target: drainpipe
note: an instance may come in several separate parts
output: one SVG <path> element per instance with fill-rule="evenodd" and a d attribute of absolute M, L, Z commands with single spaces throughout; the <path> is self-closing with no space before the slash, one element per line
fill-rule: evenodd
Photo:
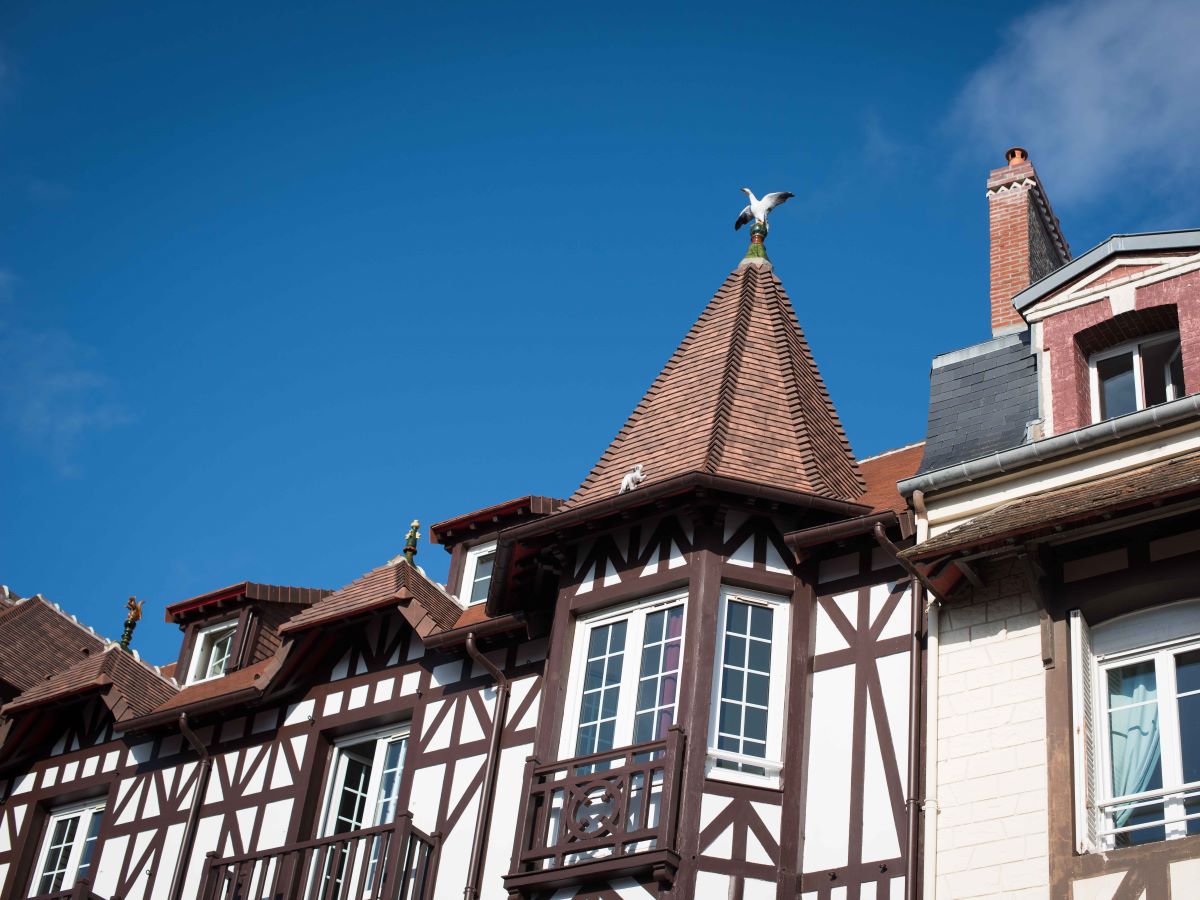
<path fill-rule="evenodd" d="M 179 730 L 199 757 L 199 769 L 194 796 L 186 823 L 179 856 L 176 863 L 169 894 L 169 900 L 182 900 L 186 870 L 192 853 L 200 811 L 212 768 L 212 756 L 189 725 L 186 713 L 181 713 L 178 720 Z"/>
<path fill-rule="evenodd" d="M 910 702 L 908 722 L 908 759 L 906 807 L 907 823 L 905 862 L 906 867 L 905 886 L 905 900 L 919 900 L 920 896 L 917 887 L 920 815 L 920 762 L 921 740 L 920 730 L 922 691 L 922 631 L 925 588 L 923 579 L 914 578 L 911 607 L 910 630 L 910 661 L 909 682 Z M 915 568 L 899 557 L 899 549 L 887 536 L 882 522 L 874 525 L 874 536 L 880 547 L 891 554 L 913 575 L 917 574 Z"/>
<path fill-rule="evenodd" d="M 937 849 L 938 839 L 937 820 L 940 810 L 937 799 L 938 791 L 938 736 L 940 660 L 939 656 L 941 596 L 932 591 L 927 607 L 927 639 L 926 762 L 924 844 L 924 861 L 922 883 L 927 886 L 926 895 L 932 900 L 936 900 L 937 886 Z M 929 536 L 928 514 L 923 489 L 913 491 L 911 499 L 917 515 L 917 543 L 927 540 Z"/>
<path fill-rule="evenodd" d="M 494 786 L 498 768 L 501 738 L 506 718 L 510 691 L 510 681 L 491 661 L 478 650 L 475 639 L 475 631 L 467 635 L 465 645 L 470 658 L 481 665 L 495 679 L 497 687 L 496 708 L 485 768 L 484 780 L 481 787 L 479 812 L 472 844 L 468 873 L 468 880 L 464 890 L 464 900 L 478 900 L 481 888 L 482 872 L 493 803 Z"/>

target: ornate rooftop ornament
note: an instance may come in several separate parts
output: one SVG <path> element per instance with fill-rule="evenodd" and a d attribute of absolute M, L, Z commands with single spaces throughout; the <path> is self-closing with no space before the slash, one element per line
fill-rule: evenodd
<path fill-rule="evenodd" d="M 750 202 L 741 212 L 735 223 L 735 231 L 753 219 L 755 223 L 750 227 L 751 243 L 744 259 L 751 260 L 767 260 L 764 243 L 769 227 L 766 219 L 771 211 L 795 195 L 789 192 L 771 192 L 758 199 L 749 188 L 741 188 L 742 192 L 746 194 Z"/>
<path fill-rule="evenodd" d="M 640 463 L 634 465 L 629 472 L 624 475 L 618 494 L 623 494 L 634 490 L 645 478 L 643 471 L 643 467 Z"/>
<path fill-rule="evenodd" d="M 419 521 L 414 518 L 406 535 L 405 544 L 402 552 L 408 563 L 415 566 L 415 556 L 418 550 L 418 542 L 420 538 Z"/>
<path fill-rule="evenodd" d="M 124 625 L 124 629 L 119 644 L 122 649 L 129 650 L 132 637 L 138 621 L 142 616 L 142 603 L 136 600 L 136 596 L 131 596 L 126 604 L 127 614 Z"/>

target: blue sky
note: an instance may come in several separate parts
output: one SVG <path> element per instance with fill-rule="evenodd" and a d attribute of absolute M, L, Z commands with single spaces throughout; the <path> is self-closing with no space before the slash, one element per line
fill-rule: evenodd
<path fill-rule="evenodd" d="M 5 3 L 0 12 L 0 580 L 24 595 L 39 591 L 112 637 L 119 634 L 125 597 L 137 593 L 148 611 L 134 644 L 156 663 L 175 658 L 179 634 L 161 620 L 165 604 L 241 580 L 336 588 L 397 553 L 413 516 L 429 523 L 528 492 L 565 496 L 577 485 L 744 249 L 745 235 L 732 232 L 744 185 L 798 195 L 775 214 L 769 247 L 857 452 L 864 456 L 923 438 L 929 357 L 987 337 L 985 176 L 1012 143 L 1027 146 L 1077 253 L 1115 232 L 1198 226 L 1199 56 L 1192 50 L 1200 8 L 1184 2 L 1133 4 L 1108 1 L 1048 5 L 1009 19 L 996 4 L 731 4 L 171 4 Z M 447 554 L 426 543 L 418 561 L 444 579 Z"/>

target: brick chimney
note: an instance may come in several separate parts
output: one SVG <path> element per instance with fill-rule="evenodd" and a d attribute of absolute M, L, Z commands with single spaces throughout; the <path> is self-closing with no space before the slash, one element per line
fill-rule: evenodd
<path fill-rule="evenodd" d="M 1070 260 L 1070 250 L 1026 150 L 1015 146 L 1006 152 L 1006 166 L 991 171 L 987 183 L 990 243 L 990 301 L 992 334 L 997 335 L 1022 330 L 1027 326 L 1010 301 L 1016 294 Z"/>

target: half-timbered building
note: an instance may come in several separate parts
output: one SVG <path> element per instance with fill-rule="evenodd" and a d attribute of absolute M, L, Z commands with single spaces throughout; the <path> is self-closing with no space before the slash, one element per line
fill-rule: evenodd
<path fill-rule="evenodd" d="M 403 553 L 338 590 L 241 583 L 170 605 L 165 614 L 183 633 L 178 661 L 160 670 L 81 628 L 41 599 L 5 601 L 0 630 L 35 611 L 78 633 L 78 647 L 36 664 L 23 662 L 38 640 L 14 626 L 4 638 L 4 737 L 0 750 L 0 898 L 85 897 L 130 900 L 289 898 L 805 898 L 809 900 L 900 898 L 915 887 L 911 787 L 918 756 L 913 747 L 914 605 L 909 580 L 895 553 L 912 542 L 911 519 L 894 485 L 920 462 L 920 445 L 863 461 L 855 459 L 787 294 L 763 249 L 764 228 L 756 228 L 750 250 L 706 306 L 617 435 L 570 498 L 522 497 L 432 526 L 431 539 L 451 553 L 448 585 L 434 583 L 415 562 L 415 528 Z"/>

